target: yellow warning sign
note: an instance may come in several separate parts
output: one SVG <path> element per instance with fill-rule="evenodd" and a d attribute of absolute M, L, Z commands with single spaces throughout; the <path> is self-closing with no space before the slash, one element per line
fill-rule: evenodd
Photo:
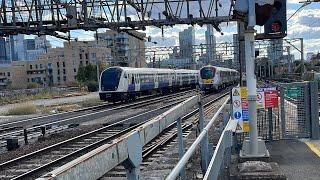
<path fill-rule="evenodd" d="M 235 89 L 233 95 L 234 96 L 239 96 L 240 95 L 237 89 Z"/>
<path fill-rule="evenodd" d="M 245 98 L 246 99 L 248 95 L 248 93 L 246 92 L 248 92 L 246 87 L 241 87 L 240 90 L 241 98 Z"/>
<path fill-rule="evenodd" d="M 245 133 L 249 132 L 249 122 L 247 121 L 245 122 L 243 122 L 243 132 L 245 132 Z"/>

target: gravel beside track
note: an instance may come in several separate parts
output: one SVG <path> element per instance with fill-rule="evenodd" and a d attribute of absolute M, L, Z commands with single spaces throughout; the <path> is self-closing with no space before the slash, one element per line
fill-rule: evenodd
<path fill-rule="evenodd" d="M 13 151 L 9 151 L 4 154 L 0 154 L 0 163 L 3 163 L 10 160 L 21 156 L 49 146 L 62 141 L 72 138 L 91 131 L 102 127 L 102 125 L 90 125 L 85 126 L 81 126 L 71 129 L 65 130 L 64 132 L 53 134 L 43 137 L 40 138 L 39 141 L 32 144 L 26 145 L 18 149 Z"/>

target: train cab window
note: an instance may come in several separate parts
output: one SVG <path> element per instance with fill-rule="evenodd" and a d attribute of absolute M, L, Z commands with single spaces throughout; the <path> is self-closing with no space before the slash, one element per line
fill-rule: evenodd
<path fill-rule="evenodd" d="M 200 74 L 201 78 L 206 79 L 210 79 L 214 77 L 216 72 L 214 71 L 216 70 L 210 67 L 205 67 L 200 70 Z"/>
<path fill-rule="evenodd" d="M 119 68 L 109 68 L 102 73 L 101 78 L 101 87 L 103 91 L 113 91 L 117 90 L 120 81 L 121 73 L 122 75 L 122 70 Z"/>

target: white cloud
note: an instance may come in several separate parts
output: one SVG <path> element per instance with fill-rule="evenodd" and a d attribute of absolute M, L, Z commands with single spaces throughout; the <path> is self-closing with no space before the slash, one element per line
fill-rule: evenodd
<path fill-rule="evenodd" d="M 301 2 L 303 0 L 287 0 L 287 3 L 290 4 L 302 4 L 298 2 Z"/>

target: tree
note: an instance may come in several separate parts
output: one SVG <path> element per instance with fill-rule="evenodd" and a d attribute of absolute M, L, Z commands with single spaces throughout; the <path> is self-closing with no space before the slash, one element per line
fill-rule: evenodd
<path fill-rule="evenodd" d="M 84 66 L 80 66 L 78 70 L 78 72 L 76 76 L 77 81 L 81 83 L 85 83 L 89 81 L 95 81 L 97 80 L 97 76 L 96 67 L 95 65 L 88 64 L 90 65 Z"/>
<path fill-rule="evenodd" d="M 76 78 L 78 82 L 82 83 L 87 86 L 89 91 L 91 92 L 99 90 L 98 89 L 97 74 L 97 70 L 96 65 L 92 65 L 90 64 L 86 66 L 80 66 L 77 73 Z"/>

